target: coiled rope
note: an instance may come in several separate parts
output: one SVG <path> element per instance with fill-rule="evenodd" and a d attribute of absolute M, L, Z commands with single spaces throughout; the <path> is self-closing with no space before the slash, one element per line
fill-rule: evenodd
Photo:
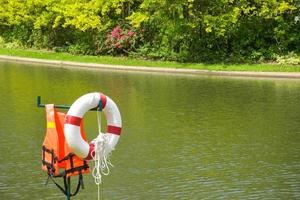
<path fill-rule="evenodd" d="M 91 154 L 93 159 L 94 165 L 92 172 L 92 175 L 98 188 L 98 200 L 100 200 L 100 185 L 102 181 L 102 175 L 106 175 L 105 176 L 109 175 L 110 171 L 109 166 L 113 167 L 109 159 L 112 149 L 107 145 L 109 140 L 109 139 L 108 135 L 102 133 L 101 130 L 101 111 L 100 113 L 98 109 L 97 114 L 98 132 L 98 136 L 92 142 L 94 145 L 94 153 Z"/>

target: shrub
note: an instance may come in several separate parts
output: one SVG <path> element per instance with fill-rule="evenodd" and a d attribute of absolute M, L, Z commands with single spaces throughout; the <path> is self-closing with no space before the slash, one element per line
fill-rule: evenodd
<path fill-rule="evenodd" d="M 295 52 L 291 52 L 286 55 L 282 56 L 277 56 L 276 60 L 279 64 L 286 65 L 300 65 L 300 56 L 294 53 Z"/>
<path fill-rule="evenodd" d="M 51 49 L 55 52 L 68 52 L 68 47 L 67 46 L 64 46 L 60 47 L 53 47 L 53 49 Z"/>
<path fill-rule="evenodd" d="M 136 49 L 140 44 L 142 40 L 142 31 L 133 30 L 132 28 L 123 29 L 119 26 L 116 26 L 109 34 L 108 33 L 105 41 L 105 45 L 103 51 L 109 54 L 113 54 L 114 55 L 119 54 L 123 54 L 127 55 L 131 52 L 136 50 Z"/>
<path fill-rule="evenodd" d="M 0 36 L 0 47 L 5 47 L 5 42 L 4 38 Z"/>
<path fill-rule="evenodd" d="M 80 44 L 71 44 L 68 48 L 68 52 L 72 54 L 76 54 L 91 55 L 93 54 L 93 51 L 88 44 L 82 43 L 78 43 Z"/>

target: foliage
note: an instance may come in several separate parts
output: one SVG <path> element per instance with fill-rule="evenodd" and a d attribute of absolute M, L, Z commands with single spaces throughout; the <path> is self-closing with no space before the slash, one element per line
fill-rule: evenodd
<path fill-rule="evenodd" d="M 296 53 L 290 52 L 289 54 L 281 56 L 277 56 L 276 60 L 277 62 L 278 63 L 284 65 L 300 65 L 300 56 L 295 54 Z"/>
<path fill-rule="evenodd" d="M 135 30 L 131 28 L 123 28 L 123 29 L 119 26 L 117 26 L 108 34 L 107 35 L 105 43 L 105 48 L 104 46 L 103 51 L 105 51 L 110 54 L 116 55 L 117 54 L 127 54 L 131 51 L 135 50 L 141 42 L 143 38 L 142 31 Z"/>
<path fill-rule="evenodd" d="M 271 60 L 279 61 L 281 57 L 291 52 L 300 55 L 300 6 L 299 1 L 291 0 L 256 0 L 252 1 L 240 0 L 149 0 L 140 1 L 136 0 L 78 0 L 74 1 L 68 0 L 0 0 L 0 36 L 8 43 L 29 47 L 52 49 L 56 51 L 68 51 L 74 54 L 88 54 L 95 55 L 104 54 L 141 56 L 145 58 L 155 59 L 174 60 L 184 62 L 236 62 Z M 119 31 L 117 36 L 112 35 L 113 30 Z"/>
<path fill-rule="evenodd" d="M 89 55 L 93 54 L 92 50 L 90 49 L 89 45 L 88 45 L 84 43 L 80 44 L 73 44 L 68 47 L 68 52 L 72 54 L 76 54 Z"/>
<path fill-rule="evenodd" d="M 0 46 L 1 48 L 5 47 L 5 43 L 6 43 L 3 37 L 0 36 Z"/>

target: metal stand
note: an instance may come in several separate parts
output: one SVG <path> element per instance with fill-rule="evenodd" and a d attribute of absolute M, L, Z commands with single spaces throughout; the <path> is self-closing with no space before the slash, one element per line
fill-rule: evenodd
<path fill-rule="evenodd" d="M 61 189 L 66 196 L 67 200 L 70 200 L 71 198 L 71 196 L 75 196 L 79 190 L 80 186 L 83 188 L 83 184 L 82 175 L 81 173 L 80 176 L 76 191 L 74 194 L 71 194 L 71 184 L 70 177 L 64 177 L 64 189 L 60 186 L 52 179 L 55 184 Z M 102 102 L 100 99 L 98 106 L 90 110 L 91 111 L 102 111 Z M 41 101 L 41 96 L 37 96 L 37 107 L 45 107 L 46 104 L 42 104 Z M 66 105 L 54 105 L 55 108 L 66 109 L 68 109 L 72 106 Z M 47 182 L 50 177 L 49 175 L 47 181 Z"/>
<path fill-rule="evenodd" d="M 42 104 L 41 101 L 41 96 L 37 96 L 37 107 L 45 107 L 46 104 Z M 55 108 L 66 109 L 68 109 L 72 106 L 66 105 L 54 105 Z M 102 102 L 100 100 L 99 105 L 101 105 L 100 107 L 98 107 L 92 109 L 89 111 L 100 111 L 102 110 L 102 106 Z M 100 108 L 101 108 L 100 110 L 99 108 Z"/>
<path fill-rule="evenodd" d="M 67 185 L 66 192 L 67 194 L 66 193 L 67 200 L 70 200 L 71 196 L 71 186 L 70 177 L 67 177 L 67 182 L 66 186 Z"/>

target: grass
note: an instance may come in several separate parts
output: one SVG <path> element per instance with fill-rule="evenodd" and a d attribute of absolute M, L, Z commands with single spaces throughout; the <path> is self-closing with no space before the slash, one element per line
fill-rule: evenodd
<path fill-rule="evenodd" d="M 238 71 L 275 72 L 300 72 L 300 66 L 272 64 L 214 64 L 192 63 L 182 63 L 166 61 L 154 61 L 138 59 L 123 57 L 99 56 L 72 55 L 68 53 L 65 53 L 40 50 L 24 49 L 20 49 L 0 48 L 0 55 L 18 56 L 19 57 L 35 58 L 53 60 L 71 61 L 78 62 L 90 63 L 109 64 L 114 65 L 137 66 L 156 67 L 171 68 L 175 68 L 198 69 L 216 71 Z"/>

